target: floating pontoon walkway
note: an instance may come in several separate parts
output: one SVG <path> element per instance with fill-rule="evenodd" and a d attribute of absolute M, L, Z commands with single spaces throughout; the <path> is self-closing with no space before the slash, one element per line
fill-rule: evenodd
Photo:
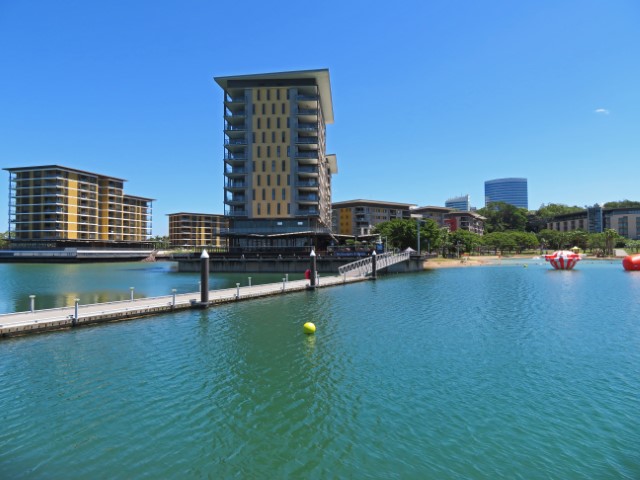
<path fill-rule="evenodd" d="M 208 306 L 259 297 L 263 297 L 306 290 L 309 284 L 309 279 L 282 282 L 209 291 L 209 305 L 201 305 L 200 300 L 200 292 L 164 296 L 78 306 L 77 315 L 75 306 L 0 315 L 0 337 L 5 337 L 68 328 L 95 323 L 127 320 L 167 312 Z M 321 277 L 315 287 L 320 288 L 367 280 L 365 276 L 342 275 Z"/>

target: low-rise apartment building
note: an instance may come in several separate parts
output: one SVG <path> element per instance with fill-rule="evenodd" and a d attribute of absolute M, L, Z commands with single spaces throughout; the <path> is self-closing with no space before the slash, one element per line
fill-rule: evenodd
<path fill-rule="evenodd" d="M 583 230 L 589 233 L 600 233 L 607 229 L 613 229 L 621 236 L 626 238 L 635 240 L 640 239 L 640 208 L 636 207 L 612 208 L 604 208 L 596 204 L 581 211 L 557 216 L 547 223 L 547 229 L 565 232 L 576 230 Z"/>
<path fill-rule="evenodd" d="M 417 205 L 413 204 L 359 199 L 340 202 L 334 202 L 332 205 L 332 212 L 333 232 L 337 234 L 346 235 L 361 236 L 370 235 L 373 227 L 377 224 L 395 219 L 408 219 L 411 215 L 411 209 Z"/>
<path fill-rule="evenodd" d="M 108 245 L 137 246 L 148 241 L 151 235 L 153 199 L 125 194 L 123 190 L 124 179 L 56 165 L 4 168 L 10 173 L 9 237 L 13 247 L 53 247 L 79 245 L 101 246 Z"/>
<path fill-rule="evenodd" d="M 169 240 L 172 247 L 190 248 L 211 247 L 226 247 L 228 241 L 220 235 L 228 228 L 228 220 L 224 215 L 220 214 L 190 213 L 181 212 L 179 213 L 168 214 L 169 220 Z"/>

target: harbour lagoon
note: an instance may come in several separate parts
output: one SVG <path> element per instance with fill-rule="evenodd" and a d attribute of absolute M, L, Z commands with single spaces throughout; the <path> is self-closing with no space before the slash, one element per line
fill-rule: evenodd
<path fill-rule="evenodd" d="M 554 271 L 541 260 L 505 261 L 501 266 L 454 268 L 380 277 L 377 281 L 285 295 L 131 321 L 0 340 L 0 471 L 3 478 L 388 478 L 489 479 L 640 478 L 640 272 L 624 272 L 619 262 L 583 261 L 572 271 Z M 1 265 L 3 288 L 0 298 L 2 311 L 27 310 L 29 292 L 54 307 L 65 292 L 83 298 L 128 299 L 130 285 L 138 295 L 167 295 L 171 288 L 197 291 L 198 274 L 178 274 L 170 263 L 84 265 Z M 211 288 L 225 288 L 247 280 L 243 277 L 213 274 Z M 317 334 L 304 336 L 301 325 L 308 320 L 317 324 Z"/>

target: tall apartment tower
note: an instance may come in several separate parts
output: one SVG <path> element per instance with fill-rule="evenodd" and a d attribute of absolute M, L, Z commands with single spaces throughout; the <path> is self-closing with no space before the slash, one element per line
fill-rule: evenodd
<path fill-rule="evenodd" d="M 153 199 L 123 194 L 124 179 L 99 174 L 55 165 L 29 167 L 5 168 L 10 174 L 9 233 L 12 244 L 28 246 L 46 242 L 47 246 L 58 245 L 91 244 L 96 246 L 118 244 L 134 246 L 142 242 L 148 242 L 151 234 L 152 205 Z"/>
<path fill-rule="evenodd" d="M 502 202 L 516 206 L 516 207 L 528 209 L 528 191 L 526 178 L 503 178 L 485 181 L 485 206 L 493 202 Z"/>
<path fill-rule="evenodd" d="M 275 247 L 293 247 L 316 242 L 309 236 L 328 235 L 331 231 L 331 175 L 337 173 L 337 156 L 326 154 L 326 125 L 334 123 L 329 70 L 314 70 L 235 76 L 214 78 L 224 92 L 224 194 L 225 214 L 229 220 L 230 246 L 245 247 L 260 245 Z"/>

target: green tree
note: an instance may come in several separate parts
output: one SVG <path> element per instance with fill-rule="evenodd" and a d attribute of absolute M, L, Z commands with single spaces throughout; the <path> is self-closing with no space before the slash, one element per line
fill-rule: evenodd
<path fill-rule="evenodd" d="M 386 238 L 388 247 L 392 248 L 405 249 L 409 247 L 418 250 L 417 239 L 417 232 L 418 224 L 415 220 L 409 219 L 396 219 L 385 222 L 378 223 L 372 230 L 372 233 Z M 438 249 L 441 243 L 440 234 L 437 224 L 431 219 L 420 220 L 420 251 L 433 250 Z"/>
<path fill-rule="evenodd" d="M 513 205 L 502 202 L 491 202 L 485 207 L 478 210 L 479 214 L 486 218 L 485 223 L 485 231 L 489 233 L 496 232 L 502 232 L 508 230 L 524 231 L 527 223 L 527 210 L 523 208 L 519 208 Z"/>
<path fill-rule="evenodd" d="M 482 236 L 478 234 L 461 229 L 458 229 L 450 234 L 449 238 L 451 247 L 456 250 L 457 253 L 473 253 L 482 243 Z"/>
<path fill-rule="evenodd" d="M 640 202 L 636 201 L 633 201 L 625 199 L 625 200 L 609 202 L 604 203 L 603 208 L 635 208 L 640 207 Z"/>
<path fill-rule="evenodd" d="M 516 231 L 514 232 L 504 232 L 509 235 L 510 235 L 516 245 L 516 249 L 517 253 L 521 253 L 526 250 L 534 249 L 538 247 L 539 243 L 537 236 L 531 232 L 520 232 Z"/>
<path fill-rule="evenodd" d="M 603 235 L 604 233 L 605 245 L 605 250 L 604 252 L 606 256 L 613 256 L 614 252 L 614 247 L 618 238 L 620 237 L 616 230 L 610 228 L 604 230 Z"/>
<path fill-rule="evenodd" d="M 8 232 L 3 232 L 5 233 L 0 232 L 0 248 L 4 248 L 8 247 L 9 243 L 9 236 Z"/>
<path fill-rule="evenodd" d="M 516 249 L 517 245 L 515 240 L 513 236 L 505 232 L 493 232 L 483 236 L 483 241 L 484 245 L 494 250 L 494 253 L 502 252 L 510 252 Z"/>

